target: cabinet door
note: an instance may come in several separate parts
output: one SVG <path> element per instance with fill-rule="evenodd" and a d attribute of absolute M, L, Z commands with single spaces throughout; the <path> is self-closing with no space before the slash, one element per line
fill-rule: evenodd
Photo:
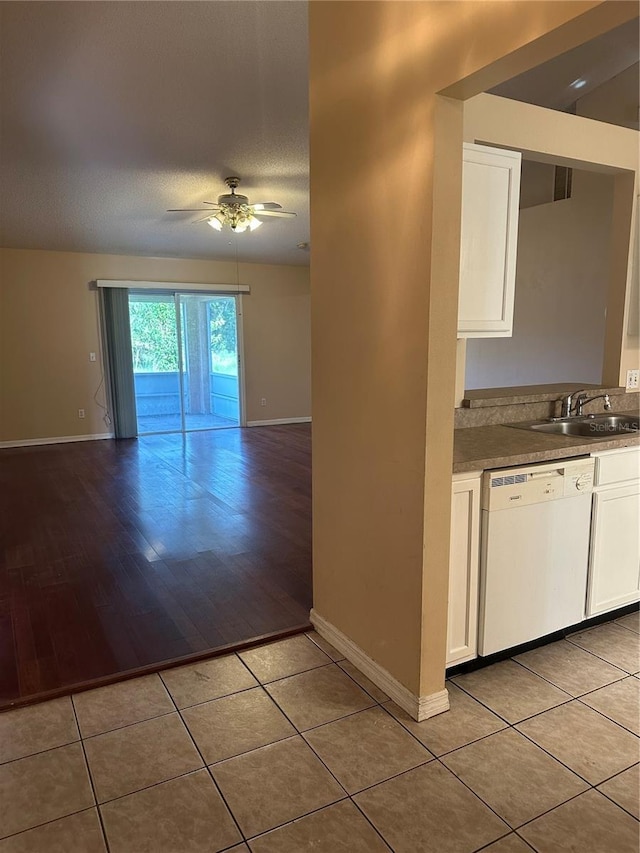
<path fill-rule="evenodd" d="M 461 479 L 453 481 L 448 614 L 447 641 L 447 666 L 475 658 L 477 653 L 478 586 L 479 582 L 479 531 L 480 509 L 480 476 L 472 479 Z"/>
<path fill-rule="evenodd" d="M 640 481 L 626 485 L 594 491 L 593 500 L 587 615 L 591 616 L 606 612 L 640 599 L 640 534 L 638 522 L 640 515 Z"/>
<path fill-rule="evenodd" d="M 520 152 L 497 149 L 473 144 L 465 144 L 463 155 L 463 184 L 458 332 L 460 337 L 503 337 L 512 335 L 516 263 L 521 157 Z"/>

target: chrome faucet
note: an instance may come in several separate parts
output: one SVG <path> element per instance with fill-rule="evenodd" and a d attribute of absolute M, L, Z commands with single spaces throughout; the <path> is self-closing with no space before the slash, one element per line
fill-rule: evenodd
<path fill-rule="evenodd" d="M 579 417 L 583 416 L 583 408 L 585 404 L 600 399 L 604 399 L 604 409 L 607 411 L 611 411 L 612 407 L 610 400 L 609 394 L 601 394 L 590 398 L 584 393 L 580 393 L 576 399 L 575 406 L 575 415 Z"/>
<path fill-rule="evenodd" d="M 572 392 L 566 395 L 561 398 L 562 407 L 561 412 L 561 417 L 564 418 L 571 417 L 573 412 L 574 404 L 574 396 L 585 394 L 583 390 Z"/>
<path fill-rule="evenodd" d="M 612 406 L 610 400 L 609 394 L 601 394 L 590 398 L 583 390 L 572 392 L 561 398 L 562 407 L 561 414 L 561 418 L 576 417 L 584 417 L 583 408 L 586 403 L 599 399 L 604 399 L 604 409 L 611 412 Z"/>

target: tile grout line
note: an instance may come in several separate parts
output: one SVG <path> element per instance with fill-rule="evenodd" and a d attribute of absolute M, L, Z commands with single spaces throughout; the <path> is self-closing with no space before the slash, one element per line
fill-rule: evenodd
<path fill-rule="evenodd" d="M 534 851 L 534 853 L 535 853 L 535 848 L 522 836 L 520 834 L 517 830 L 514 830 L 514 835 L 526 845 L 529 849 Z"/>
<path fill-rule="evenodd" d="M 587 782 L 588 788 L 573 795 L 540 813 L 540 814 L 514 827 L 491 806 L 460 777 L 456 773 L 441 762 L 445 768 L 450 772 L 466 787 L 501 820 L 510 827 L 511 832 L 516 833 L 523 827 L 554 811 L 558 808 L 592 790 L 596 789 Z M 583 782 L 582 777 L 579 777 Z"/>
<path fill-rule="evenodd" d="M 640 764 L 640 761 L 635 761 L 629 766 L 620 771 L 613 774 L 602 781 L 593 786 L 595 788 L 608 782 L 616 778 L 631 769 L 632 769 Z"/>
<path fill-rule="evenodd" d="M 534 746 L 538 748 L 546 754 L 553 760 L 586 784 L 588 787 L 586 790 L 582 791 L 566 800 L 560 803 L 538 816 L 539 817 L 552 811 L 567 802 L 585 793 L 589 790 L 597 790 L 597 786 L 602 784 L 612 778 L 614 778 L 629 769 L 631 768 L 629 767 L 624 768 L 606 779 L 601 781 L 594 784 L 591 783 L 570 767 L 567 765 L 556 756 L 551 753 L 545 748 L 541 746 L 530 738 L 526 733 L 520 731 L 516 726 L 542 715 L 550 711 L 568 704 L 570 704 L 565 702 L 557 706 L 553 706 L 546 710 L 513 724 L 507 722 L 507 727 L 500 730 L 489 734 L 456 748 L 455 749 L 436 757 L 438 761 L 439 760 L 447 756 L 464 749 L 472 744 L 474 744 L 505 731 L 509 728 L 509 729 L 513 729 L 516 733 L 521 735 Z M 457 776 L 454 771 L 449 768 L 441 761 L 444 767 L 448 769 L 462 782 L 475 794 L 476 792 L 467 785 L 464 780 Z M 475 795 L 484 802 L 486 802 L 477 794 Z M 484 803 L 490 808 L 491 808 L 488 803 Z M 499 815 L 498 815 L 502 820 L 506 820 Z M 578 701 L 576 698 L 571 701 Z M 629 731 L 622 727 L 624 731 Z M 636 762 L 630 766 L 635 766 Z M 529 821 L 522 825 L 524 825 L 532 821 Z M 517 828 L 513 828 L 514 833 Z M 537 819 L 536 817 L 531 820 Z M 599 791 L 598 793 L 604 793 Z"/>
<path fill-rule="evenodd" d="M 539 744 L 525 733 L 515 728 L 514 725 L 514 730 L 534 746 L 539 749 L 579 779 L 589 786 L 590 790 L 596 786 L 582 776 L 575 770 L 570 767 L 563 761 L 553 754 L 547 749 Z M 625 768 L 619 772 L 622 772 L 629 768 Z"/>
<path fill-rule="evenodd" d="M 324 650 L 320 644 L 312 637 L 310 635 L 311 632 L 305 632 L 305 635 L 312 643 L 332 660 L 332 662 L 337 663 L 347 660 L 344 656 L 336 660 Z M 332 648 L 339 654 L 338 650 L 333 647 Z M 329 645 L 332 645 L 328 641 L 324 641 Z M 315 631 L 315 627 L 311 630 Z"/>
<path fill-rule="evenodd" d="M 278 740 L 222 760 L 205 766 L 211 775 L 211 768 L 230 760 L 256 752 L 267 747 L 285 740 L 294 740 L 299 738 L 314 754 L 344 792 L 344 796 L 333 802 L 319 807 L 290 820 L 284 822 L 252 836 L 247 836 L 240 830 L 245 843 L 250 847 L 250 841 L 288 825 L 332 806 L 350 799 L 350 796 L 334 775 L 305 740 L 301 732 L 268 692 L 263 684 L 258 684 L 259 688 L 263 691 L 294 729 L 294 733 Z M 237 821 L 233 812 L 220 791 L 221 795 L 235 822 Z M 214 784 L 218 787 L 214 779 Z M 188 727 L 185 721 L 184 725 Z"/>
<path fill-rule="evenodd" d="M 522 841 L 526 846 L 530 850 L 535 850 L 528 843 L 517 834 L 516 830 L 512 830 L 508 834 L 488 843 L 480 848 L 476 849 L 473 853 L 485 853 L 490 850 L 493 845 L 498 843 L 513 836 Z"/>
<path fill-rule="evenodd" d="M 566 704 L 575 698 L 566 693 L 567 699 L 557 704 L 517 721 L 512 723 L 499 713 L 488 705 L 482 700 L 470 693 L 468 689 L 456 682 L 451 682 L 457 687 L 463 691 L 468 696 L 480 704 L 483 708 L 499 718 L 508 726 L 512 727 L 517 724 L 533 718 L 553 708 Z"/>
<path fill-rule="evenodd" d="M 77 740 L 66 742 L 68 743 L 62 743 L 55 746 L 29 753 L 25 755 L 10 759 L 0 763 L 0 768 L 13 764 L 19 761 L 52 752 L 55 750 L 70 746 L 76 743 L 80 743 L 82 739 L 80 735 Z M 21 710 L 20 708 L 15 710 Z"/>
<path fill-rule="evenodd" d="M 50 820 L 47 820 L 29 827 L 10 834 L 5 836 L 0 836 L 0 843 L 8 839 L 17 837 L 31 831 L 70 817 L 97 809 L 97 804 L 80 809 Z"/>
<path fill-rule="evenodd" d="M 636 631 L 634 628 L 630 628 L 622 623 L 617 619 L 611 620 L 620 627 L 631 632 L 637 636 L 640 636 L 640 632 Z M 633 611 L 629 614 L 625 614 L 628 616 L 639 611 Z M 627 618 L 625 617 L 620 617 L 620 619 Z M 604 624 L 609 624 L 605 622 Z"/>
<path fill-rule="evenodd" d="M 582 777 L 575 771 L 566 765 L 555 756 L 550 753 L 538 744 L 533 741 L 526 735 L 515 728 L 515 726 L 521 723 L 517 723 L 515 724 L 508 724 L 508 728 L 512 729 L 523 736 L 535 746 L 542 750 L 544 752 L 551 758 L 585 783 L 588 787 L 588 788 L 573 795 L 533 818 L 516 827 L 511 827 L 512 833 L 517 833 L 519 829 L 540 818 L 571 801 L 571 800 L 576 799 L 591 790 L 594 790 L 606 797 L 606 795 L 597 789 L 597 786 L 604 784 L 604 782 L 616 777 L 630 769 L 630 767 L 624 768 L 606 779 L 595 784 L 592 784 Z M 445 765 L 440 759 L 445 756 L 461 750 L 471 744 L 466 744 L 440 756 L 435 758 L 473 793 L 492 811 L 502 820 L 510 826 L 507 822 L 505 818 L 500 815 L 487 803 L 460 777 L 452 770 Z M 477 743 L 481 740 L 483 740 L 501 732 L 494 732 L 475 741 L 470 742 L 473 743 Z M 624 811 L 626 811 L 623 807 L 611 800 L 616 806 Z M 635 766 L 639 762 L 635 762 L 631 767 Z M 506 729 L 502 729 L 501 731 L 506 731 Z M 554 710 L 552 708 L 546 710 Z"/>
<path fill-rule="evenodd" d="M 360 813 L 392 852 L 395 853 L 394 849 L 381 832 L 356 801 L 355 797 L 380 785 L 390 781 L 403 775 L 433 762 L 435 757 L 431 751 L 408 731 L 402 725 L 400 721 L 396 720 L 390 712 L 384 707 L 384 703 L 375 700 L 377 706 L 391 717 L 391 719 L 403 728 L 403 730 L 413 737 L 420 746 L 425 749 L 430 757 L 425 761 L 405 770 L 374 783 L 359 790 L 352 794 L 347 793 L 348 799 Z M 355 714 L 350 714 L 331 722 L 336 722 L 351 716 L 355 716 Z M 323 760 L 316 752 L 312 745 L 308 744 L 318 757 L 320 761 L 324 764 Z M 362 713 L 365 711 L 372 709 L 368 708 L 356 713 Z M 350 677 L 348 673 L 344 673 Z M 388 699 L 387 702 L 392 700 Z M 329 723 L 322 725 L 328 725 Z M 311 731 L 311 729 L 305 731 Z"/>
<path fill-rule="evenodd" d="M 566 693 L 568 693 L 568 691 L 551 681 L 545 676 L 533 669 L 525 663 L 514 658 L 511 658 L 512 661 L 522 667 L 529 672 L 533 674 Z M 616 667 L 612 664 L 608 664 L 616 669 L 620 672 L 620 676 L 597 687 L 580 694 L 578 695 L 585 695 L 588 693 L 601 688 L 619 682 L 630 675 L 619 667 Z M 572 698 L 578 698 L 576 695 Z"/>
<path fill-rule="evenodd" d="M 290 724 L 293 728 L 295 733 L 287 738 L 283 738 L 278 741 L 275 741 L 262 747 L 258 747 L 254 750 L 249 750 L 239 755 L 247 755 L 259 749 L 262 749 L 275 743 L 279 743 L 283 740 L 289 739 L 300 738 L 305 745 L 310 749 L 313 754 L 335 781 L 345 794 L 345 796 L 340 799 L 305 813 L 293 819 L 277 825 L 254 836 L 246 837 L 243 833 L 243 838 L 248 845 L 250 845 L 250 841 L 293 823 L 306 817 L 328 808 L 341 802 L 351 801 L 361 814 L 362 813 L 357 804 L 353 799 L 353 798 L 340 782 L 333 772 L 326 764 L 310 743 L 304 738 L 304 733 L 339 721 L 371 709 L 374 707 L 382 707 L 381 703 L 380 703 L 367 693 L 367 691 L 355 682 L 348 673 L 344 672 L 341 667 L 338 667 L 357 687 L 365 692 L 372 700 L 375 704 L 366 708 L 347 714 L 342 717 L 322 723 L 310 728 L 311 729 L 300 730 L 280 706 L 275 699 L 266 689 L 266 685 L 261 683 L 259 685 L 263 692 L 267 695 L 274 705 Z M 365 815 L 363 815 L 367 821 L 373 828 L 376 833 L 380 836 L 385 844 L 389 846 L 387 842 L 378 830 Z M 332 664 L 338 666 L 337 662 L 330 659 L 330 664 L 324 664 L 319 667 L 315 667 L 311 670 L 306 670 L 303 672 L 308 672 L 325 667 Z M 233 756 L 228 759 L 224 759 L 211 765 L 207 765 L 207 769 L 211 772 L 211 768 L 218 764 L 240 756 Z M 286 676 L 283 678 L 288 678 L 300 673 L 295 673 L 290 676 Z M 268 685 L 276 682 L 267 682 Z M 432 759 L 431 758 L 425 763 L 429 763 Z M 277 679 L 281 681 L 285 679 Z M 385 782 L 389 780 L 381 780 Z M 227 803 L 227 807 L 231 810 Z M 431 754 L 429 750 L 426 751 Z M 355 793 L 361 793 L 360 791 Z"/>
<path fill-rule="evenodd" d="M 581 646 L 577 643 L 573 641 L 566 637 L 567 642 L 571 642 L 574 646 L 583 650 L 587 652 L 597 659 L 602 661 L 623 671 L 626 672 L 627 676 L 633 675 L 633 673 L 627 672 L 624 668 L 619 665 L 615 664 L 592 651 Z M 622 626 L 618 626 L 622 631 L 628 631 Z M 613 623 L 601 623 L 604 625 L 608 625 Z M 636 632 L 628 632 L 634 634 Z M 602 627 L 598 625 L 597 627 Z"/>
<path fill-rule="evenodd" d="M 638 739 L 640 738 L 640 736 L 633 730 L 621 723 L 604 713 L 598 709 L 594 708 L 586 703 L 585 702 L 581 702 L 582 705 L 590 710 L 594 711 L 605 719 L 621 728 Z M 582 700 L 578 699 L 576 701 L 580 702 Z"/>
<path fill-rule="evenodd" d="M 627 727 L 609 717 L 601 711 L 588 705 L 583 699 L 587 696 L 598 691 L 620 683 L 626 679 L 634 677 L 632 674 L 626 673 L 620 678 L 588 691 L 577 696 L 573 696 L 545 677 L 540 675 L 514 659 L 510 658 L 513 662 L 518 664 L 526 670 L 555 688 L 566 694 L 569 698 L 557 704 L 512 723 L 507 720 L 482 700 L 472 694 L 467 688 L 451 679 L 447 679 L 457 687 L 487 710 L 512 727 L 535 718 L 554 709 L 570 703 L 572 701 L 576 701 L 580 702 L 598 713 L 602 716 L 638 737 L 636 733 Z"/>
<path fill-rule="evenodd" d="M 182 715 L 181 710 L 177 707 L 177 703 L 168 689 L 165 684 L 165 687 L 170 696 L 180 720 L 203 763 L 203 767 L 197 770 L 204 769 L 207 773 L 233 821 L 241 837 L 241 842 L 234 842 L 239 843 L 246 842 L 246 837 L 239 824 L 222 791 L 218 785 L 197 744 L 189 728 Z M 189 771 L 192 772 L 199 772 L 197 771 Z"/>
<path fill-rule="evenodd" d="M 175 713 L 172 709 L 168 711 L 140 720 L 111 728 L 85 737 L 81 736 L 80 738 L 83 742 L 95 739 L 112 733 L 121 731 L 146 722 L 161 719 Z"/>
<path fill-rule="evenodd" d="M 261 681 L 257 675 L 250 669 L 249 665 L 242 661 L 241 661 L 251 674 L 257 681 L 259 685 L 264 687 L 267 685 L 275 684 L 297 676 L 306 674 L 317 670 L 326 668 L 332 665 L 339 665 L 328 657 L 328 663 L 324 663 L 296 672 L 267 681 Z"/>
<path fill-rule="evenodd" d="M 621 805 L 614 800 L 607 793 L 596 788 L 597 792 L 603 796 L 611 802 L 616 806 L 621 809 L 632 817 L 637 823 L 639 819 L 635 816 L 637 815 L 631 813 L 627 808 Z M 627 768 L 628 770 L 633 768 Z M 604 780 L 609 782 L 610 780 Z M 599 783 L 601 785 L 605 783 Z M 610 778 L 615 778 L 614 776 Z M 621 771 L 624 773 L 625 771 Z"/>
<path fill-rule="evenodd" d="M 603 784 L 606 779 L 593 785 L 578 773 L 562 761 L 523 732 L 516 728 L 516 726 L 542 715 L 562 706 L 570 704 L 570 701 L 578 701 L 577 697 L 573 698 L 568 702 L 564 702 L 559 705 L 552 707 L 512 724 L 505 720 L 490 708 L 482 703 L 466 691 L 463 691 L 493 714 L 494 714 L 506 724 L 503 728 L 474 739 L 455 748 L 444 752 L 439 755 L 437 755 L 430 750 L 403 722 L 394 717 L 388 709 L 384 707 L 384 703 L 379 703 L 379 705 L 411 735 L 414 739 L 431 753 L 435 759 L 440 760 L 447 756 L 451 755 L 456 752 L 460 751 L 473 744 L 478 743 L 491 737 L 505 731 L 509 728 L 514 730 L 519 734 L 523 736 L 535 746 L 547 754 L 551 758 L 594 789 L 598 785 Z M 620 770 L 608 778 L 613 778 L 629 769 L 629 767 Z M 618 726 L 624 731 L 630 731 L 622 726 Z M 446 767 L 443 761 L 440 762 Z M 610 721 L 618 725 L 615 721 Z M 630 766 L 635 766 L 636 762 Z M 605 715 L 600 715 L 606 718 Z"/>
<path fill-rule="evenodd" d="M 442 766 L 444 770 L 451 774 L 458 781 L 478 800 L 498 818 L 503 823 L 509 828 L 509 832 L 514 832 L 515 828 L 488 803 L 460 777 L 439 758 L 434 759 Z"/>
<path fill-rule="evenodd" d="M 580 792 L 557 804 L 557 805 L 526 821 L 514 828 L 514 832 L 518 833 L 525 827 L 533 823 L 537 820 L 549 814 L 568 803 L 573 801 L 595 789 L 590 786 L 589 789 Z"/>
<path fill-rule="evenodd" d="M 637 733 L 610 717 L 605 713 L 583 701 L 585 697 L 614 685 L 619 684 L 629 678 L 635 677 L 633 675 L 620 670 L 624 674 L 619 678 L 598 687 L 575 696 L 568 694 L 571 698 L 567 701 L 564 701 L 558 704 L 518 721 L 515 724 L 507 723 L 511 726 L 519 725 L 544 714 L 554 709 L 568 704 L 572 701 L 579 702 L 589 709 L 594 711 L 602 716 L 609 721 L 614 723 L 635 736 L 639 737 Z M 545 681 L 552 686 L 567 694 L 567 691 L 545 677 L 530 669 L 520 662 L 510 658 L 528 671 Z M 498 716 L 499 714 L 472 694 L 466 689 L 457 683 L 453 682 L 458 687 L 490 711 Z M 603 662 L 609 663 L 607 660 Z M 608 665 L 614 666 L 612 663 Z"/>
<path fill-rule="evenodd" d="M 334 661 L 334 662 L 344 674 L 348 676 L 354 683 L 354 684 L 370 696 L 373 701 L 380 706 L 394 700 L 392 699 L 372 682 L 376 688 L 387 697 L 385 700 L 379 700 L 374 697 L 373 694 L 362 685 L 347 671 L 340 665 L 343 661 Z M 357 671 L 360 672 L 355 665 L 352 664 Z M 363 673 L 360 673 L 366 678 Z M 346 658 L 342 660 L 346 660 Z"/>
<path fill-rule="evenodd" d="M 513 729 L 515 731 L 519 734 L 523 736 L 535 746 L 542 750 L 544 752 L 551 758 L 586 784 L 588 787 L 586 790 L 582 791 L 566 800 L 558 804 L 540 815 L 536 817 L 531 819 L 531 821 L 525 822 L 522 826 L 526 825 L 539 818 L 570 801 L 583 794 L 588 792 L 590 790 L 597 790 L 596 785 L 593 785 L 590 783 L 576 772 L 566 765 L 555 756 L 550 753 L 545 749 L 536 743 L 523 732 L 521 732 L 515 727 L 520 724 L 550 711 L 563 706 L 569 704 L 570 701 L 579 701 L 578 697 L 570 697 L 568 701 L 561 702 L 560 704 L 552 707 L 519 721 L 515 723 L 511 723 L 505 720 L 491 708 L 478 699 L 470 693 L 463 687 L 455 682 L 451 682 L 456 686 L 461 689 L 468 695 L 484 707 L 489 711 L 497 716 L 501 719 L 503 719 L 509 729 Z M 487 803 L 472 789 L 459 777 L 449 768 L 440 759 L 455 752 L 463 749 L 468 746 L 472 743 L 478 743 L 479 741 L 487 739 L 487 738 L 500 733 L 500 731 L 506 731 L 506 728 L 504 728 L 498 732 L 494 732 L 482 737 L 462 746 L 436 757 L 436 761 L 437 760 L 458 779 L 479 799 L 489 808 L 502 820 L 506 823 L 505 819 L 503 818 Z M 551 685 L 556 688 L 562 690 L 562 688 L 558 688 L 555 684 L 542 676 L 539 676 L 538 673 L 532 673 L 547 682 Z M 608 778 L 613 778 L 626 770 L 631 769 L 628 767 L 621 770 L 613 776 Z M 610 683 L 618 683 L 630 675 L 626 674 L 622 678 Z M 520 827 L 513 827 L 511 831 L 516 832 Z M 603 784 L 603 783 L 608 780 L 604 780 L 595 784 L 599 785 Z M 519 664 L 520 663 L 512 658 L 507 659 L 512 661 Z M 530 671 L 528 668 L 521 664 L 525 670 Z M 628 731 L 625 727 L 621 726 L 622 730 Z M 607 719 L 606 715 L 602 714 L 601 716 L 605 717 Z M 581 703 L 588 707 L 586 703 Z M 614 804 L 621 808 L 617 803 Z M 561 692 L 566 693 L 566 690 Z M 603 792 L 598 791 L 599 794 Z M 596 688 L 597 690 L 602 688 Z M 587 693 L 582 695 L 588 695 Z M 596 710 L 595 708 L 590 710 Z M 607 685 L 603 685 L 606 687 Z M 631 766 L 635 766 L 635 764 Z"/>
<path fill-rule="evenodd" d="M 135 790 L 95 804 L 98 808 L 102 807 L 142 792 L 158 787 L 163 784 L 174 781 L 207 769 L 207 765 L 205 764 L 201 767 L 197 767 L 179 774 L 163 780 L 149 784 Z"/>
<path fill-rule="evenodd" d="M 349 802 L 351 802 L 356 809 L 373 829 L 381 839 L 383 843 L 387 846 L 392 853 L 396 853 L 394 849 L 384 836 L 381 831 L 377 828 L 373 822 L 355 800 L 353 796 L 349 796 Z"/>
<path fill-rule="evenodd" d="M 99 810 L 101 806 L 109 804 L 149 789 L 157 787 L 165 783 L 191 775 L 202 770 L 208 770 L 208 766 L 206 763 L 197 746 L 194 741 L 194 745 L 203 763 L 202 767 L 194 768 L 196 769 L 189 770 L 171 777 L 142 787 L 135 790 L 107 800 L 99 803 L 94 791 L 94 797 L 96 800 L 96 806 Z M 172 697 L 170 698 L 174 704 L 175 710 L 155 717 L 148 718 L 147 720 L 143 720 L 102 733 L 100 734 L 109 734 L 113 731 L 120 731 L 125 728 L 129 728 L 142 723 L 149 722 L 153 720 L 160 719 L 161 717 L 170 716 L 177 713 L 187 732 L 193 742 L 193 738 L 183 718 Z M 102 735 L 93 735 L 86 739 L 89 740 Z M 238 691 L 238 693 L 247 691 L 246 690 Z M 223 796 L 222 798 L 226 805 L 226 801 Z M 234 842 L 234 845 L 239 843 L 243 842 Z M 89 763 L 87 760 L 87 765 L 89 768 Z M 252 690 L 256 688 L 248 688 Z M 219 697 L 223 699 L 227 697 Z M 193 708 L 197 706 L 189 706 Z M 83 740 L 79 741 L 83 744 Z M 86 751 L 85 753 L 85 759 L 86 757 Z M 73 743 L 79 742 L 77 741 Z M 234 821 L 235 823 L 235 816 Z"/>
<path fill-rule="evenodd" d="M 265 685 L 260 685 L 272 700 L 276 706 L 291 724 L 298 734 L 302 735 L 305 732 L 311 731 L 326 725 L 362 712 L 381 704 L 359 685 L 345 672 L 340 668 L 336 662 L 330 662 L 334 666 L 348 678 L 362 691 L 368 696 L 373 704 L 348 713 L 335 719 L 322 722 L 304 729 L 300 729 L 287 714 L 278 702 L 276 698 L 267 690 L 267 686 L 276 682 L 270 682 Z M 316 669 L 326 668 L 326 664 L 321 667 L 316 667 Z M 311 669 L 306 672 L 311 672 Z"/>
<path fill-rule="evenodd" d="M 80 738 L 80 743 L 87 773 L 89 780 L 94 800 L 95 806 L 107 853 L 110 851 L 110 847 L 104 823 L 95 788 L 93 777 L 87 755 L 74 702 L 73 701 L 73 696 L 71 696 L 71 703 L 77 728 Z"/>

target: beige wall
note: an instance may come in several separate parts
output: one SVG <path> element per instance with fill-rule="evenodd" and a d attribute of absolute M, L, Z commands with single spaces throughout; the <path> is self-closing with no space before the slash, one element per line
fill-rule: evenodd
<path fill-rule="evenodd" d="M 614 122 L 625 127 L 638 130 L 639 124 L 639 113 L 638 115 L 640 65 L 637 63 L 577 101 L 576 114 L 605 122 Z M 639 329 L 640 325 L 639 274 L 640 233 L 638 215 L 638 199 L 636 199 L 634 238 L 634 250 L 632 254 L 632 273 L 626 308 L 626 337 L 624 343 L 621 362 L 620 383 L 624 384 L 627 369 L 640 368 L 640 346 Z"/>
<path fill-rule="evenodd" d="M 312 366 L 314 434 L 314 608 L 415 694 L 430 695 L 443 689 L 446 623 L 459 238 L 461 157 L 443 141 L 441 162 L 449 164 L 449 173 L 432 219 L 436 117 L 461 142 L 461 107 L 436 95 L 445 88 L 458 98 L 472 95 L 622 22 L 616 16 L 633 15 L 635 7 L 581 2 L 311 2 L 310 7 Z"/>
<path fill-rule="evenodd" d="M 99 279 L 149 280 L 174 282 L 235 283 L 236 264 L 223 262 L 4 249 L 0 250 L 0 441 L 14 441 L 109 432 L 97 401 L 104 404 L 104 390 L 99 388 L 102 370 L 97 311 L 97 294 L 89 282 Z M 240 283 L 251 285 L 251 295 L 243 296 L 247 421 L 310 416 L 310 315 L 309 272 L 307 267 L 240 264 Z M 78 420 L 77 409 L 85 408 L 86 420 Z M 97 363 L 89 362 L 90 351 L 97 352 Z M 268 399 L 265 407 L 259 406 L 261 397 Z"/>
<path fill-rule="evenodd" d="M 518 234 L 513 337 L 503 338 L 467 339 L 465 389 L 491 388 L 565 382 L 600 383 L 602 378 L 607 291 L 611 245 L 611 229 L 613 176 L 574 170 L 572 197 L 520 210 Z"/>

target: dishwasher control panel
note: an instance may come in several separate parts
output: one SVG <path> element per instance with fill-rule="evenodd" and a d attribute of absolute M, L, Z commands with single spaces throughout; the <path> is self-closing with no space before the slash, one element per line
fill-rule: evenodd
<path fill-rule="evenodd" d="M 564 459 L 542 464 L 490 471 L 486 472 L 483 485 L 482 508 L 486 510 L 497 510 L 520 505 L 528 505 L 590 493 L 593 487 L 594 469 L 594 459 L 586 458 Z"/>

